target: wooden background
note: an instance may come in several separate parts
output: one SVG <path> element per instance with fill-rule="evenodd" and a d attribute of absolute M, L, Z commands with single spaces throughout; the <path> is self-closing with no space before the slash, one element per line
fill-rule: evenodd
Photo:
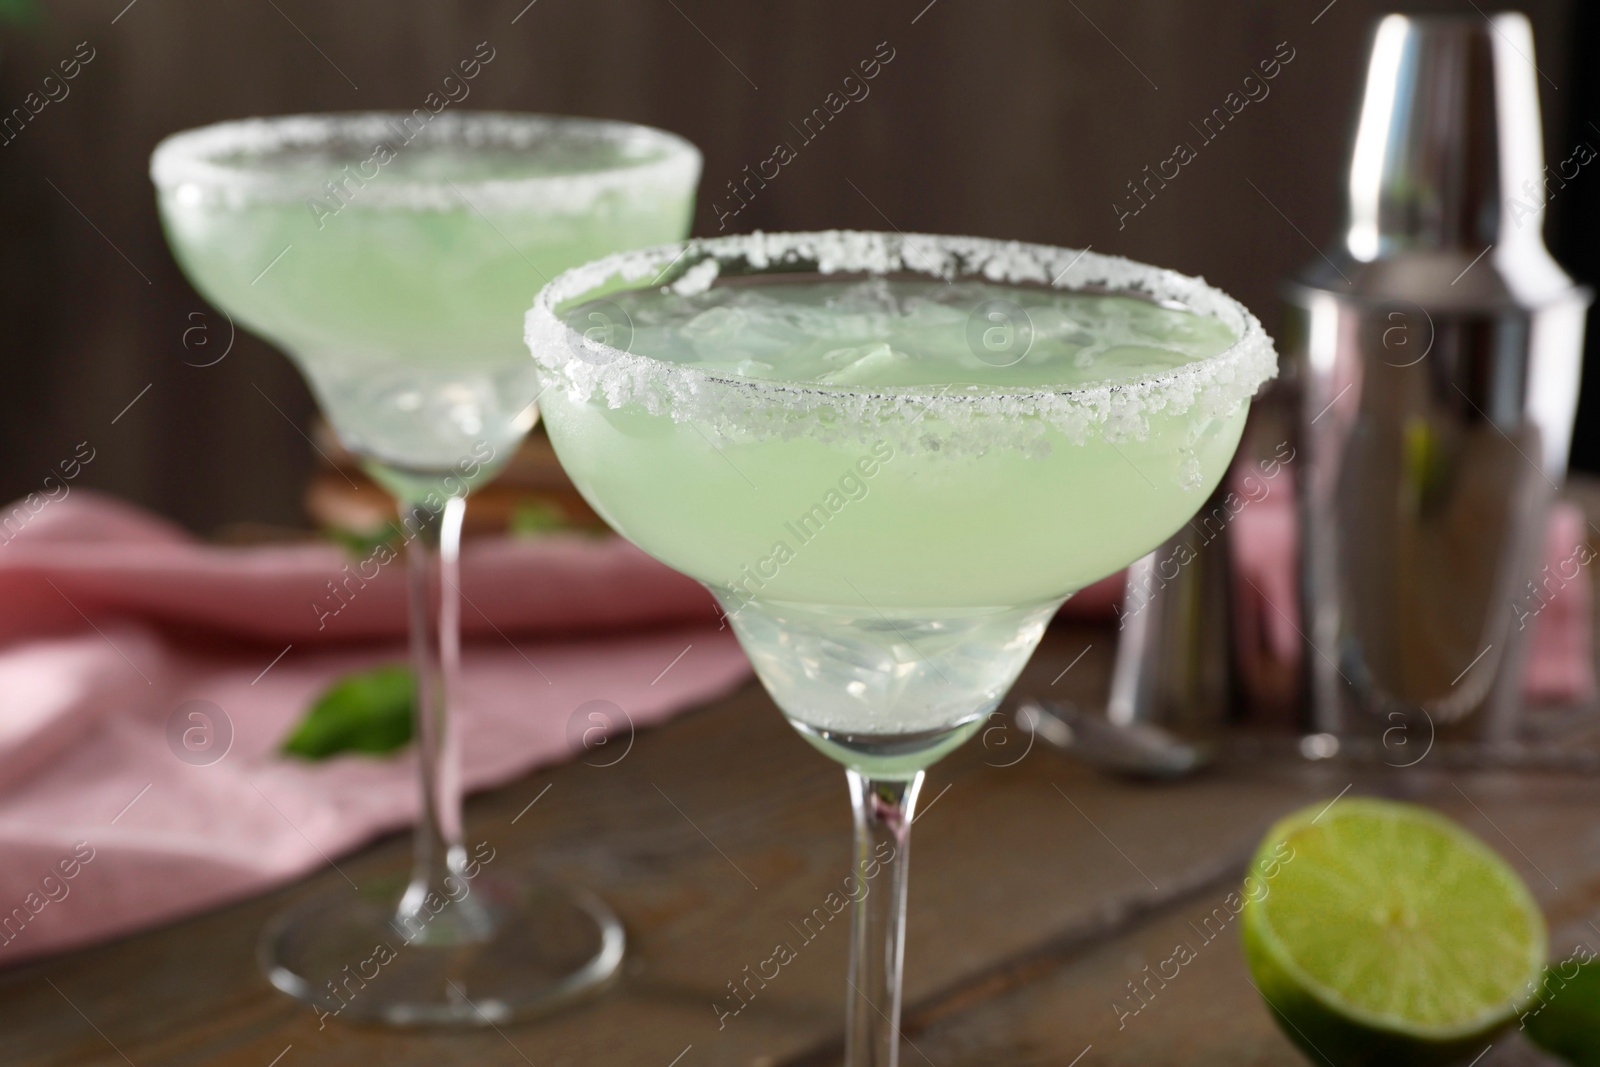
<path fill-rule="evenodd" d="M 856 227 L 969 233 L 1092 247 L 1206 275 L 1277 324 L 1275 284 L 1334 232 L 1340 181 L 1370 20 L 1383 7 L 1368 0 L 1178 3 L 1173 0 L 811 0 L 478 0 L 38 0 L 33 21 L 0 25 L 0 114 L 17 105 L 84 40 L 95 50 L 65 99 L 47 105 L 0 154 L 0 305 L 6 343 L 0 362 L 0 499 L 26 494 L 85 439 L 96 455 L 77 483 L 118 492 L 206 533 L 233 521 L 303 524 L 301 496 L 313 453 L 301 434 L 314 408 L 294 369 L 266 344 L 241 336 L 222 363 L 199 368 L 223 349 L 227 329 L 180 277 L 161 236 L 145 169 L 149 151 L 165 133 L 229 117 L 294 111 L 415 107 L 482 40 L 497 50 L 466 105 L 611 116 L 672 128 L 702 146 L 708 160 L 695 232 L 713 234 L 725 184 L 790 140 L 799 153 L 732 224 L 732 229 Z M 1144 210 L 1120 229 L 1113 205 L 1144 167 L 1161 159 L 1284 41 L 1294 54 L 1261 101 L 1251 104 Z M 1571 2 L 1530 2 L 1543 71 L 1548 155 L 1568 155 Z M 800 145 L 792 128 L 884 41 L 895 57 L 813 143 Z"/>

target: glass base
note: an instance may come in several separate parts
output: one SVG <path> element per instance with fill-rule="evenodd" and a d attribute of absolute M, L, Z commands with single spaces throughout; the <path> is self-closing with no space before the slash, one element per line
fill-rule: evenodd
<path fill-rule="evenodd" d="M 403 878 L 393 878 L 353 892 L 343 884 L 277 916 L 264 931 L 257 950 L 261 968 L 276 988 L 314 1007 L 322 1024 L 329 1018 L 404 1026 L 489 1026 L 548 1011 L 602 985 L 615 975 L 623 955 L 624 935 L 621 923 L 605 904 L 588 891 L 541 884 L 518 886 L 483 874 L 465 884 L 456 900 L 436 895 L 401 921 L 396 910 L 406 886 Z"/>

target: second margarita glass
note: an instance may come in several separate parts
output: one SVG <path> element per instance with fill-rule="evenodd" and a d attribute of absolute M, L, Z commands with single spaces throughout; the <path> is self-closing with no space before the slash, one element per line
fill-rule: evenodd
<path fill-rule="evenodd" d="M 551 1007 L 611 976 L 622 957 L 623 929 L 610 910 L 589 892 L 496 881 L 463 846 L 457 744 L 447 705 L 459 654 L 457 560 L 466 493 L 497 473 L 535 421 L 537 386 L 517 326 L 531 295 L 560 271 L 593 257 L 683 236 L 689 224 L 701 156 L 681 137 L 626 123 L 517 114 L 417 112 L 252 118 L 180 133 L 159 145 L 150 165 L 169 242 L 194 286 L 235 320 L 279 345 L 300 366 L 341 442 L 396 499 L 407 541 L 422 807 L 409 883 L 332 891 L 274 922 L 261 941 L 262 966 L 277 987 L 331 1014 L 403 1024 L 488 1024 Z M 397 946 L 351 989 L 349 975 L 371 961 L 377 945 Z"/>

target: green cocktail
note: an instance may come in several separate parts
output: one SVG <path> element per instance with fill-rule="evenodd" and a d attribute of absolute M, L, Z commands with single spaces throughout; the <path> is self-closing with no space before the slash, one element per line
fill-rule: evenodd
<path fill-rule="evenodd" d="M 886 841 L 896 857 L 895 891 L 871 894 L 858 905 L 849 1045 L 853 1064 L 894 1062 L 906 831 L 924 768 L 970 735 L 1002 699 L 1065 597 L 1156 547 L 1191 516 L 1226 472 L 1255 389 L 1276 370 L 1271 343 L 1246 309 L 1194 279 L 1104 256 L 973 239 L 832 233 L 736 237 L 610 257 L 564 274 L 543 292 L 528 318 L 528 342 L 543 373 L 546 427 L 567 471 L 596 510 L 632 542 L 712 588 L 773 699 L 806 738 L 849 768 L 857 815 L 859 863 Z"/>
<path fill-rule="evenodd" d="M 397 497 L 409 563 L 422 805 L 410 882 L 336 890 L 275 921 L 262 940 L 262 962 L 272 982 L 327 1014 L 402 1023 L 489 1025 L 551 1006 L 608 978 L 621 960 L 623 933 L 614 915 L 586 891 L 510 883 L 482 871 L 463 846 L 457 743 L 449 724 L 448 697 L 459 653 L 457 557 L 466 493 L 499 469 L 537 418 L 537 377 L 518 336 L 518 321 L 533 293 L 560 271 L 596 256 L 683 236 L 689 223 L 701 157 L 690 144 L 670 134 L 624 123 L 530 115 L 420 112 L 283 117 L 227 123 L 175 135 L 156 148 L 151 167 L 170 244 L 194 285 L 239 323 L 277 343 L 302 369 L 341 442 Z M 398 946 L 356 993 L 342 984 L 380 945 Z"/>
<path fill-rule="evenodd" d="M 693 148 L 671 134 L 626 124 L 529 116 L 445 113 L 418 133 L 393 115 L 316 116 L 231 123 L 178 135 L 164 143 L 151 162 L 170 242 L 186 273 L 208 299 L 294 357 L 343 443 L 388 483 L 400 472 L 442 473 L 492 448 L 491 471 L 504 462 L 534 421 L 536 385 L 517 326 L 533 294 L 563 269 L 612 252 L 677 239 L 688 229 L 700 160 Z"/>

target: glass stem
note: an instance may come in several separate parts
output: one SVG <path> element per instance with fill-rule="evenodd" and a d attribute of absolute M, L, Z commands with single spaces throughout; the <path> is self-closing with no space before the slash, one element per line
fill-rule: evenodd
<path fill-rule="evenodd" d="M 464 900 L 466 856 L 462 838 L 460 758 L 449 702 L 459 662 L 459 622 L 458 559 L 466 497 L 450 496 L 438 510 L 415 504 L 405 519 L 414 532 L 407 544 L 409 581 L 410 651 L 415 678 L 414 733 L 421 788 L 421 809 L 414 836 L 413 873 L 394 920 L 395 929 L 410 943 L 447 944 L 480 939 L 484 934 L 477 910 L 444 906 Z"/>
<path fill-rule="evenodd" d="M 847 1000 L 846 1067 L 896 1067 L 898 1062 L 909 841 L 915 803 L 926 773 L 920 770 L 910 779 L 874 779 L 847 769 L 854 814 L 855 840 L 854 872 L 860 887 L 854 903 Z"/>

